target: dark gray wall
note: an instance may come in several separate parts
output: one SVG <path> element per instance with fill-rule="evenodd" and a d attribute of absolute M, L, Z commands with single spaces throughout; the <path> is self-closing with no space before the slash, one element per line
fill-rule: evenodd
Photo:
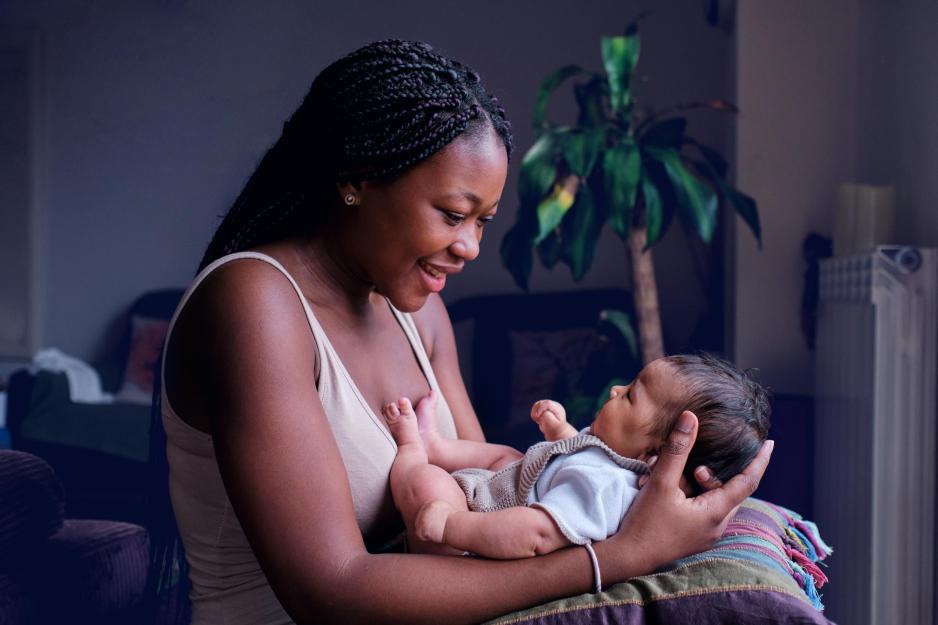
<path fill-rule="evenodd" d="M 43 34 L 47 140 L 44 163 L 47 185 L 43 253 L 41 342 L 86 359 L 95 359 L 113 338 L 113 324 L 133 298 L 147 289 L 187 284 L 215 225 L 320 69 L 339 56 L 371 40 L 388 37 L 423 39 L 474 67 L 504 103 L 514 123 L 519 156 L 513 161 L 501 210 L 484 243 L 482 256 L 443 294 L 450 301 L 473 294 L 515 290 L 508 273 L 501 268 L 497 246 L 515 216 L 515 180 L 521 155 L 531 142 L 530 111 L 539 82 L 548 71 L 570 62 L 600 69 L 598 36 L 617 33 L 641 9 L 654 4 L 658 13 L 643 23 L 643 100 L 666 103 L 730 95 L 728 72 L 732 51 L 728 35 L 705 24 L 699 0 L 663 2 L 594 1 L 583 3 L 525 0 L 506 2 L 395 1 L 283 2 L 158 0 L 74 2 L 0 0 L 0 25 L 38 28 Z M 676 230 L 663 244 L 657 258 L 667 332 L 679 345 L 690 332 L 703 305 L 683 239 Z M 582 286 L 627 286 L 624 249 L 615 237 L 604 238 L 595 266 Z M 696 134 L 724 149 L 730 120 L 704 115 L 694 123 Z M 534 290 L 556 290 L 574 287 L 564 267 L 549 273 L 538 270 L 533 279 Z M 553 110 L 572 110 L 569 99 Z"/>

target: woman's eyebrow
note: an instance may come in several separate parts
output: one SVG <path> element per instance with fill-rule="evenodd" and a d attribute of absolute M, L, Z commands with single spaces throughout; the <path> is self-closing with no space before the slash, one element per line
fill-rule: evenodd
<path fill-rule="evenodd" d="M 443 196 L 447 199 L 466 200 L 476 205 L 481 204 L 481 199 L 471 191 L 464 189 L 460 189 L 446 194 Z"/>

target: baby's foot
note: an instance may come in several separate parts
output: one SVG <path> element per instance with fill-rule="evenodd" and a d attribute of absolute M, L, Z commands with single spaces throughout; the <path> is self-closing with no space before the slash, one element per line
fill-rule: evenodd
<path fill-rule="evenodd" d="M 438 448 L 438 444 L 442 439 L 438 429 L 437 411 L 438 397 L 437 393 L 431 389 L 429 393 L 419 400 L 415 408 L 416 419 L 420 435 L 424 442 L 432 462 L 433 461 L 434 453 Z"/>
<path fill-rule="evenodd" d="M 420 509 L 416 517 L 414 531 L 419 539 L 426 542 L 439 543 L 444 543 L 444 532 L 447 519 L 455 509 L 452 505 L 442 500 L 435 500 L 426 503 Z"/>
<path fill-rule="evenodd" d="M 422 443 L 415 416 L 411 403 L 407 398 L 402 398 L 395 402 L 389 403 L 382 408 L 382 412 L 395 442 L 400 446 L 409 443 Z"/>

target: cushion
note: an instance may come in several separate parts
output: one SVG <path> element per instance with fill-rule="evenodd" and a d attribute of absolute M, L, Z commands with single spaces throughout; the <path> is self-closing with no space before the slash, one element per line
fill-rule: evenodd
<path fill-rule="evenodd" d="M 24 452 L 9 450 L 0 450 L 0 569 L 8 571 L 8 565 L 15 567 L 17 563 L 15 556 L 27 552 L 62 526 L 64 514 L 64 495 L 62 486 L 50 466 L 40 458 Z"/>
<path fill-rule="evenodd" d="M 117 395 L 117 400 L 150 405 L 152 397 L 155 367 L 168 329 L 169 321 L 134 315 L 131 320 L 132 329 L 130 347 L 123 379 L 123 384 Z"/>
<path fill-rule="evenodd" d="M 15 625 L 36 622 L 38 612 L 35 597 L 28 584 L 21 576 L 8 573 L 0 572 L 0 625 Z"/>
<path fill-rule="evenodd" d="M 529 625 L 607 623 L 630 625 L 657 623 L 692 623 L 696 625 L 794 623 L 828 624 L 817 590 L 828 580 L 817 564 L 832 551 L 821 539 L 815 526 L 790 510 L 756 499 L 749 499 L 742 505 L 721 539 L 711 550 L 678 561 L 653 574 L 636 578 L 613 586 L 601 593 L 578 595 L 507 615 L 491 621 L 490 625 Z"/>
<path fill-rule="evenodd" d="M 41 570 L 44 581 L 43 590 L 46 600 L 42 602 L 50 622 L 66 622 L 69 614 L 81 614 L 100 618 L 123 612 L 136 606 L 142 599 L 149 555 L 147 533 L 143 527 L 133 524 L 113 521 L 68 519 L 57 533 L 51 537 L 34 564 Z"/>

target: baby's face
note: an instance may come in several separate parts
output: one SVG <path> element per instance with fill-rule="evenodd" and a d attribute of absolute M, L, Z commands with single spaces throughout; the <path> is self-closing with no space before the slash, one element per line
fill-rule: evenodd
<path fill-rule="evenodd" d="M 671 402 L 678 389 L 671 365 L 664 360 L 656 360 L 643 368 L 635 380 L 627 386 L 615 386 L 610 389 L 610 396 L 598 413 L 590 428 L 591 433 L 599 438 L 615 451 L 626 457 L 637 458 L 649 452 L 655 453 L 664 441 L 650 435 L 656 420 L 664 417 L 662 408 Z"/>

